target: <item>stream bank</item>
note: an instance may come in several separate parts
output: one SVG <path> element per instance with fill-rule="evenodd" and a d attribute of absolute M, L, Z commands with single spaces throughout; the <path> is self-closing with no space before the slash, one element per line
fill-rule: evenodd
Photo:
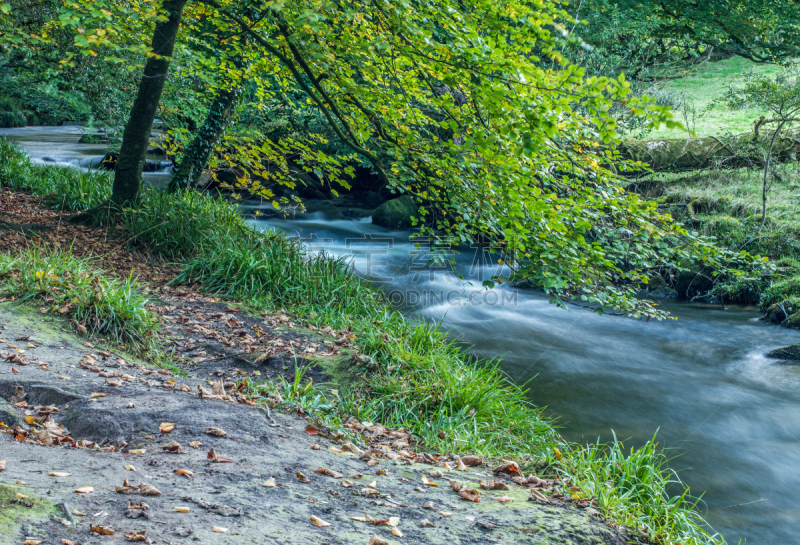
<path fill-rule="evenodd" d="M 529 491 L 483 465 L 456 472 L 456 458 L 427 456 L 428 463 L 418 463 L 402 433 L 371 425 L 359 435 L 357 422 L 351 421 L 352 437 L 360 439 L 361 450 L 327 430 L 311 427 L 302 413 L 268 412 L 240 401 L 229 381 L 284 374 L 289 358 L 273 356 L 257 364 L 242 357 L 229 359 L 194 357 L 184 377 L 153 368 L 112 346 L 94 345 L 66 330 L 59 319 L 45 318 L 35 308 L 0 302 L 0 356 L 18 355 L 0 366 L 0 458 L 5 463 L 0 478 L 0 543 L 108 543 L 126 540 L 153 543 L 294 543 L 366 544 L 374 534 L 393 543 L 595 543 L 623 545 L 625 536 L 601 521 L 594 511 L 552 498 L 544 503 L 529 501 Z M 207 334 L 198 346 L 220 354 L 234 337 L 229 321 L 257 325 L 273 340 L 307 346 L 310 341 L 325 342 L 324 334 L 297 327 L 287 329 L 284 315 L 252 317 L 243 311 L 190 292 L 168 291 L 158 295 L 170 337 L 180 346 L 194 344 L 200 319 Z M 448 478 L 481 490 L 481 503 L 465 501 L 449 487 Z M 226 385 L 229 399 L 195 393 L 217 382 Z M 482 491 L 478 481 L 506 482 L 510 490 Z M 399 517 L 395 525 L 353 521 L 366 515 L 378 520 Z M 34 430 L 52 429 L 46 446 Z M 324 378 L 326 366 L 318 356 L 316 379 Z M 212 341 L 211 331 L 221 337 L 225 344 Z M 425 486 L 423 474 L 438 486 Z M 21 359 L 16 346 L 27 346 Z M 314 516 L 329 525 L 317 527 Z"/>
<path fill-rule="evenodd" d="M 595 316 L 582 310 L 566 312 L 550 305 L 542 294 L 506 287 L 494 290 L 493 294 L 508 294 L 505 304 L 485 298 L 479 283 L 480 275 L 496 271 L 476 248 L 461 250 L 454 258 L 467 280 L 426 268 L 426 260 L 418 258 L 406 231 L 385 229 L 371 225 L 368 209 L 341 210 L 324 203 L 310 203 L 308 214 L 291 218 L 253 219 L 257 225 L 299 234 L 315 249 L 354 259 L 355 271 L 377 279 L 413 314 L 444 321 L 444 326 L 483 357 L 503 356 L 503 368 L 520 384 L 529 382 L 531 399 L 561 417 L 562 433 L 574 442 L 608 437 L 612 426 L 627 447 L 645 442 L 659 427 L 661 444 L 678 449 L 682 456 L 671 463 L 693 486 L 693 494 L 703 493 L 712 525 L 731 541 L 795 543 L 799 456 L 795 443 L 798 401 L 796 368 L 765 360 L 765 352 L 796 341 L 796 333 L 758 322 L 756 309 L 665 303 L 680 319 L 676 322 L 646 324 L 620 318 Z M 261 205 L 251 202 L 244 210 L 249 213 Z M 776 492 L 764 497 L 765 488 Z"/>

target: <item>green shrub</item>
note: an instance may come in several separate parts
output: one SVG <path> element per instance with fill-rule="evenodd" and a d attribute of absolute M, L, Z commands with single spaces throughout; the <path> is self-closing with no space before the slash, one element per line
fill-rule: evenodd
<path fill-rule="evenodd" d="M 0 128 L 9 128 L 22 127 L 27 124 L 27 120 L 18 103 L 6 97 L 0 98 Z"/>

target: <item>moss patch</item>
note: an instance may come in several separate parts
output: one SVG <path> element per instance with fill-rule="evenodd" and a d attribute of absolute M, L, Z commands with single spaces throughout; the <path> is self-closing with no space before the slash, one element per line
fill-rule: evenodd
<path fill-rule="evenodd" d="M 388 228 L 408 228 L 412 227 L 412 217 L 418 216 L 418 208 L 410 196 L 405 195 L 398 198 L 385 202 L 376 209 L 372 219 L 372 223 Z"/>
<path fill-rule="evenodd" d="M 34 496 L 22 486 L 14 485 L 0 484 L 0 529 L 0 545 L 8 545 L 20 543 L 19 534 L 22 524 L 35 524 L 47 520 L 50 514 L 56 512 L 56 507 L 50 503 Z M 21 494 L 28 497 L 20 499 L 16 494 Z M 27 502 L 31 507 L 14 501 Z"/>

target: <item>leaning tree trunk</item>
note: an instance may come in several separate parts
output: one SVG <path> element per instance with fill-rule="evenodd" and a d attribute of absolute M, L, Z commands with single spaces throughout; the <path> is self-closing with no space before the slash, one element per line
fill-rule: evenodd
<path fill-rule="evenodd" d="M 767 155 L 766 151 L 773 133 L 769 132 L 758 137 L 753 133 L 747 133 L 730 136 L 680 139 L 663 139 L 642 141 L 636 140 L 624 141 L 618 148 L 623 158 L 647 163 L 653 171 L 678 171 L 697 170 L 709 168 L 739 168 L 749 166 L 763 167 Z M 784 131 L 775 141 L 771 156 L 773 161 L 787 162 L 800 160 L 800 130 Z"/>
<path fill-rule="evenodd" d="M 222 135 L 236 105 L 239 94 L 239 89 L 222 89 L 213 100 L 205 122 L 186 150 L 180 163 L 169 184 L 169 191 L 173 192 L 181 189 L 195 187 L 200 179 L 214 147 Z"/>
<path fill-rule="evenodd" d="M 148 58 L 128 122 L 125 127 L 119 156 L 115 169 L 115 175 L 111 199 L 114 204 L 119 206 L 136 201 L 141 187 L 141 175 L 145 162 L 146 153 L 150 140 L 152 126 L 168 72 L 169 64 L 174 48 L 182 16 L 182 12 L 187 0 L 165 0 L 162 7 L 168 14 L 167 20 L 156 23 L 152 41 L 152 56 Z"/>

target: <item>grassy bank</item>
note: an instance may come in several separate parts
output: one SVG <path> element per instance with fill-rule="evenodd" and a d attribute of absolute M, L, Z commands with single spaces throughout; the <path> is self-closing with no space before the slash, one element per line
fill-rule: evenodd
<path fill-rule="evenodd" d="M 526 471 L 551 474 L 558 473 L 575 485 L 575 497 L 594 497 L 602 514 L 632 529 L 631 536 L 647 536 L 652 542 L 693 544 L 722 543 L 722 538 L 711 537 L 687 492 L 676 496 L 670 491 L 686 489 L 665 465 L 666 458 L 652 440 L 639 450 L 623 451 L 622 444 L 585 446 L 566 443 L 530 401 L 523 388 L 510 382 L 495 362 L 475 361 L 460 349 L 436 326 L 410 321 L 390 306 L 384 294 L 353 275 L 346 260 L 310 254 L 304 245 L 277 232 L 258 233 L 245 224 L 234 204 L 194 193 L 168 195 L 152 190 L 144 193 L 140 207 L 120 213 L 120 228 L 132 245 L 144 247 L 153 254 L 184 264 L 176 282 L 190 284 L 259 309 L 283 309 L 307 324 L 344 331 L 356 351 L 355 379 L 349 387 L 321 390 L 293 388 L 293 402 L 333 429 L 340 429 L 349 416 L 407 430 L 429 450 L 443 452 L 474 452 L 492 457 L 517 459 Z M 57 191 L 38 167 L 14 168 L 26 161 L 15 147 L 0 143 L 0 183 L 11 188 L 50 195 L 52 204 L 59 202 Z M 6 255 L 7 275 L 15 278 L 24 260 Z M 88 196 L 72 208 L 79 209 L 97 204 L 96 197 Z M 266 383 L 251 385 L 253 395 L 272 386 Z M 19 283 L 11 290 L 23 294 L 28 283 Z M 63 179 L 79 179 L 77 175 L 63 173 Z M 44 270 L 48 265 L 36 264 L 32 268 Z M 131 290 L 139 292 L 131 279 Z"/>
<path fill-rule="evenodd" d="M 643 194 L 658 201 L 677 220 L 693 230 L 715 237 L 722 246 L 768 257 L 773 266 L 771 273 L 735 278 L 714 277 L 709 296 L 723 302 L 757 305 L 766 311 L 776 304 L 787 311 L 772 313 L 782 321 L 800 306 L 800 226 L 798 222 L 800 178 L 800 167 L 797 162 L 779 165 L 768 193 L 766 224 L 761 228 L 763 170 L 757 167 L 734 169 L 711 168 L 700 171 L 676 173 L 659 173 L 637 183 Z M 770 74 L 778 73 L 781 68 L 771 65 L 758 65 L 737 56 L 724 61 L 707 63 L 686 77 L 671 79 L 658 85 L 662 92 L 686 98 L 691 109 L 703 114 L 697 116 L 695 128 L 698 136 L 723 136 L 730 133 L 752 132 L 755 120 L 765 113 L 755 109 L 731 110 L 723 102 L 726 89 L 737 86 L 746 72 L 755 71 Z M 680 131 L 660 131 L 647 137 L 681 137 Z M 785 321 L 791 325 L 800 327 L 800 321 Z M 706 271 L 711 285 L 710 271 Z"/>
<path fill-rule="evenodd" d="M 687 136 L 693 131 L 698 137 L 713 136 L 721 136 L 727 133 L 741 133 L 751 131 L 755 120 L 766 112 L 753 108 L 734 110 L 728 108 L 723 101 L 727 87 L 732 84 L 736 84 L 742 74 L 751 71 L 768 74 L 779 73 L 779 67 L 767 64 L 757 64 L 736 55 L 726 60 L 706 63 L 689 71 L 684 75 L 677 73 L 670 78 L 654 83 L 646 92 L 651 95 L 663 97 L 674 105 L 675 118 L 684 125 L 684 129 L 669 129 L 664 126 L 647 134 L 644 138 L 682 138 Z"/>

